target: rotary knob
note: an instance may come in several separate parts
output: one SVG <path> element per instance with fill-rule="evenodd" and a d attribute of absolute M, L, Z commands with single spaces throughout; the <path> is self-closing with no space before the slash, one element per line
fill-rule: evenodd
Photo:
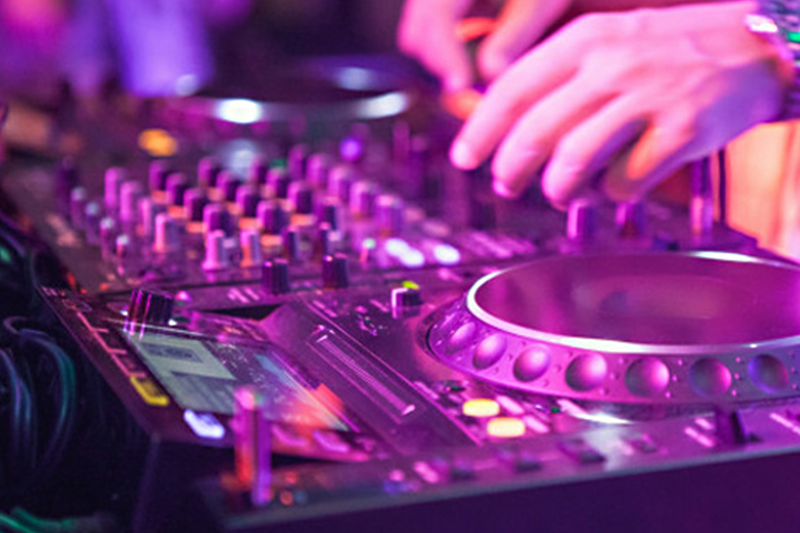
<path fill-rule="evenodd" d="M 130 332 L 134 332 L 146 325 L 167 325 L 172 315 L 174 301 L 171 295 L 161 291 L 151 290 L 147 290 L 139 288 L 134 290 L 131 295 L 125 329 Z"/>

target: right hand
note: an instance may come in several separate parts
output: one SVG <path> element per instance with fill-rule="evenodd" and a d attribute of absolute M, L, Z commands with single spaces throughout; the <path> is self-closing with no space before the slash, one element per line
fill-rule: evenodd
<path fill-rule="evenodd" d="M 439 77 L 447 91 L 458 91 L 468 88 L 474 81 L 469 58 L 463 42 L 459 41 L 456 30 L 459 22 L 468 12 L 476 0 L 406 0 L 398 30 L 398 46 L 405 53 L 419 60 L 426 68 Z M 494 30 L 480 45 L 477 56 L 478 73 L 487 81 L 492 81 L 544 34 L 547 29 L 566 11 L 572 0 L 506 0 Z"/>

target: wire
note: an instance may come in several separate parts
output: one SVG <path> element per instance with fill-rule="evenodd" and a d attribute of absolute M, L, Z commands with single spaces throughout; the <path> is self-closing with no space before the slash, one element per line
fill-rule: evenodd
<path fill-rule="evenodd" d="M 17 533 L 42 533 L 37 530 L 30 528 L 20 523 L 14 519 L 10 516 L 0 512 L 0 527 L 4 528 L 12 532 Z"/>
<path fill-rule="evenodd" d="M 37 469 L 36 477 L 48 475 L 56 467 L 63 457 L 64 452 L 71 439 L 74 430 L 77 407 L 77 398 L 75 369 L 71 360 L 63 350 L 45 334 L 34 330 L 25 329 L 20 332 L 21 341 L 20 349 L 24 351 L 29 343 L 37 347 L 41 353 L 48 355 L 57 368 L 59 398 L 55 403 L 58 410 L 57 419 L 54 428 Z"/>

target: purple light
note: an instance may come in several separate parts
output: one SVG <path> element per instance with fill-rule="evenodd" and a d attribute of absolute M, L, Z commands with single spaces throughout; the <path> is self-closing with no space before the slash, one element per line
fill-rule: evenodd
<path fill-rule="evenodd" d="M 183 414 L 183 419 L 192 430 L 198 437 L 217 440 L 222 439 L 225 435 L 225 427 L 210 413 L 198 413 L 190 409 L 186 409 Z"/>

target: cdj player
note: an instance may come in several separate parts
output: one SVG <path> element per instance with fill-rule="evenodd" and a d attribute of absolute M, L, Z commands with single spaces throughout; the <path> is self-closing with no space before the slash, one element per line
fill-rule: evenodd
<path fill-rule="evenodd" d="M 551 210 L 536 191 L 515 202 L 493 197 L 484 170 L 464 174 L 448 165 L 445 153 L 456 126 L 423 90 L 368 68 L 325 64 L 303 72 L 333 85 L 330 98 L 309 104 L 266 96 L 243 99 L 218 94 L 166 102 L 138 118 L 112 116 L 93 132 L 101 149 L 55 164 L 17 164 L 2 182 L 20 217 L 53 250 L 69 284 L 42 283 L 38 292 L 69 337 L 74 357 L 89 361 L 148 443 L 135 482 L 130 528 L 136 531 L 486 530 L 509 531 L 792 531 L 800 516 L 795 497 L 800 456 L 800 307 L 800 268 L 757 247 L 753 240 L 708 218 L 710 197 L 693 197 L 692 210 L 653 201 L 617 205 L 579 200 L 564 214 Z M 385 81 L 351 90 L 342 80 Z"/>

